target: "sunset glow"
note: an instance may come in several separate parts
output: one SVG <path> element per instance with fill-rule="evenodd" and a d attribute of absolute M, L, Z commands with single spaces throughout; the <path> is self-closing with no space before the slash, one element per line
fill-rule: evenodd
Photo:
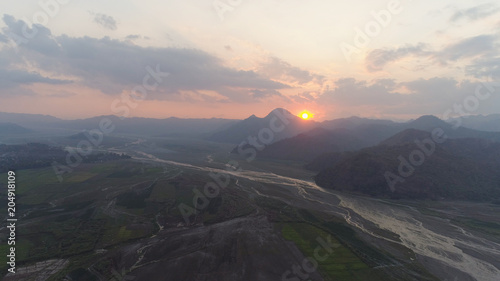
<path fill-rule="evenodd" d="M 309 119 L 313 117 L 312 113 L 311 113 L 307 111 L 303 111 L 299 114 L 299 118 L 300 117 L 305 120 Z"/>
<path fill-rule="evenodd" d="M 99 115 L 120 115 L 126 113 L 127 117 L 164 118 L 208 118 L 245 119 L 252 115 L 263 117 L 275 108 L 290 108 L 295 115 L 302 119 L 321 121 L 353 116 L 404 120 L 418 118 L 420 113 L 442 116 L 450 106 L 459 103 L 484 81 L 500 81 L 497 65 L 500 60 L 500 37 L 498 33 L 500 6 L 490 1 L 341 1 L 316 1 L 312 3 L 301 1 L 237 1 L 155 1 L 153 5 L 145 5 L 139 1 L 106 1 L 104 5 L 94 1 L 81 1 L 74 5 L 66 1 L 43 1 L 43 9 L 36 0 L 22 1 L 4 1 L 0 18 L 0 97 L 0 111 L 50 115 L 64 119 L 90 118 Z M 495 114 L 500 106 L 500 96 L 493 95 L 475 109 L 474 114 Z M 306 109 L 313 111 L 313 115 L 301 116 Z"/>

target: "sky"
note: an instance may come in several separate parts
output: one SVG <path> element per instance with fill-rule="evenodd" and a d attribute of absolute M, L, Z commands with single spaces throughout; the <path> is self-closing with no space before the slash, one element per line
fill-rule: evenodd
<path fill-rule="evenodd" d="M 500 3 L 493 1 L 445 0 L 441 1 L 381 0 L 361 1 L 299 0 L 187 0 L 183 1 L 93 0 L 26 0 L 22 1 L 2 1 L 0 7 L 0 60 L 0 111 L 7 112 L 44 114 L 69 119 L 115 114 L 120 116 L 243 119 L 251 115 L 264 116 L 275 108 L 281 107 L 297 114 L 305 109 L 317 120 L 354 116 L 404 120 L 431 113 L 441 118 L 469 114 L 487 114 L 500 113 L 500 53 Z"/>

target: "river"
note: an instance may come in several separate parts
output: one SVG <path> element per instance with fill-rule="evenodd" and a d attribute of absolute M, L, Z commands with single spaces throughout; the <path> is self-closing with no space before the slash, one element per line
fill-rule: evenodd
<path fill-rule="evenodd" d="M 396 204 L 383 200 L 343 194 L 328 191 L 319 187 L 313 182 L 275 174 L 270 172 L 254 171 L 249 170 L 236 172 L 161 159 L 151 154 L 136 151 L 134 159 L 142 161 L 150 161 L 192 170 L 230 174 L 235 179 L 238 186 L 248 192 L 253 192 L 258 195 L 271 197 L 290 202 L 278 196 L 266 194 L 266 189 L 241 184 L 240 180 L 248 181 L 285 188 L 306 204 L 312 203 L 333 214 L 342 217 L 352 226 L 375 238 L 388 240 L 401 244 L 422 256 L 438 260 L 450 267 L 467 274 L 478 281 L 489 281 L 500 280 L 499 262 L 500 258 L 500 244 L 478 236 L 439 217 L 422 215 L 416 208 Z M 379 228 L 399 235 L 399 240 L 377 235 L 368 225 L 374 224 Z"/>

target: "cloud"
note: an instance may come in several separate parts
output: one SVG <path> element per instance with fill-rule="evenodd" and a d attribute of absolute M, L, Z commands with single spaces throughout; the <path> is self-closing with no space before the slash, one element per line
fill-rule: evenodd
<path fill-rule="evenodd" d="M 271 57 L 259 66 L 257 72 L 263 74 L 268 77 L 281 81 L 284 81 L 292 83 L 305 84 L 310 82 L 314 82 L 320 84 L 324 81 L 325 77 L 321 75 L 314 74 L 306 70 L 301 69 L 293 66 L 287 62 L 275 57 Z"/>
<path fill-rule="evenodd" d="M 8 37 L 2 34 L 0 34 L 0 42 L 4 43 L 8 43 Z"/>
<path fill-rule="evenodd" d="M 95 13 L 92 13 L 90 14 L 94 16 L 93 21 L 103 27 L 110 30 L 116 30 L 117 28 L 117 23 L 115 19 L 111 16 L 99 13 L 93 14 Z"/>
<path fill-rule="evenodd" d="M 7 87 L 15 85 L 24 84 L 42 83 L 49 84 L 68 84 L 73 82 L 69 80 L 55 79 L 43 76 L 37 72 L 31 72 L 20 70 L 14 70 L 0 69 L 0 87 Z"/>
<path fill-rule="evenodd" d="M 492 58 L 480 58 L 476 60 L 471 64 L 466 67 L 466 73 L 477 78 L 489 78 L 497 80 L 500 80 L 500 57 L 494 57 Z"/>
<path fill-rule="evenodd" d="M 142 35 L 132 34 L 127 36 L 124 38 L 131 40 L 140 39 L 143 37 L 141 36 Z"/>
<path fill-rule="evenodd" d="M 264 92 L 271 92 L 275 90 L 290 88 L 287 84 L 274 81 L 254 71 L 241 70 L 225 67 L 223 61 L 203 51 L 194 49 L 141 47 L 133 44 L 129 41 L 114 40 L 107 37 L 101 39 L 86 37 L 54 36 L 46 27 L 34 25 L 32 29 L 38 29 L 36 35 L 24 44 L 19 45 L 15 61 L 9 64 L 16 64 L 18 68 L 26 68 L 34 67 L 41 73 L 49 73 L 55 77 L 67 76 L 74 77 L 74 82 L 87 87 L 96 89 L 106 94 L 119 94 L 124 91 L 129 91 L 138 85 L 142 85 L 144 77 L 148 75 L 148 68 L 171 74 L 155 90 L 148 93 L 148 98 L 157 100 L 177 99 L 181 96 L 187 96 L 190 90 L 194 96 L 210 98 L 200 92 L 216 92 L 232 101 L 246 102 L 254 100 L 249 90 L 256 90 Z M 8 16 L 3 18 L 7 26 L 2 30 L 4 34 L 20 32 L 25 23 Z M 0 60 L 4 57 L 8 60 L 7 52 L 12 51 L 3 49 L 0 52 Z M 41 82 L 56 82 L 54 79 Z M 12 75 L 9 80 L 16 79 Z"/>
<path fill-rule="evenodd" d="M 376 49 L 372 51 L 366 56 L 365 61 L 366 66 L 367 70 L 371 72 L 380 71 L 389 63 L 394 62 L 409 56 L 424 56 L 429 55 L 429 51 L 425 51 L 426 45 L 422 43 L 415 46 L 407 45 L 408 46 L 392 49 Z"/>
<path fill-rule="evenodd" d="M 374 72 L 383 70 L 385 66 L 391 63 L 395 63 L 409 57 L 425 58 L 429 60 L 429 65 L 434 64 L 441 66 L 445 66 L 461 60 L 470 60 L 482 57 L 493 57 L 498 54 L 498 43 L 499 35 L 480 35 L 466 38 L 449 44 L 438 50 L 431 50 L 428 44 L 420 43 L 414 46 L 410 45 L 398 48 L 388 49 L 390 48 L 373 50 L 365 57 L 365 65 L 368 71 Z"/>
<path fill-rule="evenodd" d="M 490 35 L 482 35 L 465 39 L 440 51 L 435 57 L 441 64 L 445 65 L 449 62 L 466 59 L 468 59 L 464 68 L 465 74 L 477 78 L 483 78 L 500 79 L 500 54 L 498 51 L 498 36 Z"/>
<path fill-rule="evenodd" d="M 55 98 L 65 98 L 74 96 L 78 95 L 76 93 L 65 91 L 58 91 L 54 92 L 47 94 L 47 96 Z"/>
<path fill-rule="evenodd" d="M 59 85 L 72 83 L 74 82 L 69 80 L 57 79 L 51 78 L 44 76 L 37 72 L 30 72 L 22 70 L 10 70 L 0 67 L 0 96 L 13 95 L 18 96 L 25 95 L 33 96 L 37 94 L 34 91 L 27 88 L 24 86 L 31 85 L 36 83 L 45 84 Z"/>
<path fill-rule="evenodd" d="M 250 91 L 252 97 L 258 100 L 260 100 L 274 96 L 283 97 L 281 93 L 279 91 L 273 90 L 261 90 L 255 89 Z"/>
<path fill-rule="evenodd" d="M 447 62 L 454 61 L 461 59 L 487 55 L 491 54 L 493 52 L 497 52 L 497 47 L 495 43 L 499 37 L 495 35 L 480 35 L 478 36 L 466 38 L 455 43 L 447 46 L 440 51 L 434 54 L 434 58 L 439 61 L 443 64 L 447 64 Z"/>
<path fill-rule="evenodd" d="M 354 78 L 342 78 L 335 81 L 335 87 L 332 89 L 325 92 L 319 97 L 319 102 L 333 103 L 345 106 L 376 105 L 385 105 L 389 103 L 393 103 L 401 98 L 401 95 L 393 92 L 395 88 L 395 82 L 391 85 L 386 80 L 370 83 L 367 81 L 359 81 Z"/>
<path fill-rule="evenodd" d="M 467 9 L 456 11 L 450 18 L 450 22 L 454 22 L 458 21 L 462 19 L 467 19 L 470 21 L 474 21 L 485 18 L 496 13 L 500 10 L 497 6 L 491 3 L 486 3 L 488 4 L 483 4 Z"/>
<path fill-rule="evenodd" d="M 297 103 L 309 103 L 314 102 L 316 98 L 315 97 L 313 94 L 315 94 L 315 92 L 305 91 L 307 92 L 303 92 L 296 95 L 291 96 L 290 98 Z"/>
<path fill-rule="evenodd" d="M 454 108 L 455 104 L 462 104 L 465 98 L 475 94 L 476 88 L 480 83 L 465 80 L 461 82 L 451 78 L 435 78 L 428 79 L 419 79 L 411 81 L 397 83 L 395 80 L 388 79 L 369 81 L 362 81 L 351 78 L 345 78 L 336 80 L 335 85 L 332 89 L 321 94 L 316 100 L 317 103 L 326 106 L 333 106 L 342 110 L 358 112 L 361 109 L 376 115 L 380 114 L 397 115 L 405 114 L 412 115 L 433 114 L 441 117 L 448 109 Z M 500 99 L 492 97 L 490 100 L 481 103 L 479 110 L 485 110 L 490 109 L 494 112 L 496 108 L 500 108 Z"/>
<path fill-rule="evenodd" d="M 40 53 L 47 55 L 52 55 L 57 54 L 60 50 L 58 44 L 53 37 L 50 30 L 43 26 L 38 24 L 34 24 L 30 27 L 23 20 L 16 20 L 13 16 L 5 14 L 3 20 L 7 27 L 2 28 L 3 35 L 9 37 L 17 43 L 15 44 L 21 45 L 25 48 L 32 49 L 36 49 Z"/>

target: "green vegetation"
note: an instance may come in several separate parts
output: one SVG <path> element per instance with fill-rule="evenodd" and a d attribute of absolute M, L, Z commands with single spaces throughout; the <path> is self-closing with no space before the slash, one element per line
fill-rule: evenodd
<path fill-rule="evenodd" d="M 354 280 L 385 280 L 373 274 L 373 270 L 351 251 L 334 238 L 331 239 L 332 244 L 338 245 L 328 257 L 325 261 L 318 261 L 319 269 L 324 275 L 326 280 L 343 280 L 347 281 Z M 306 257 L 314 257 L 314 250 L 320 245 L 315 239 L 320 238 L 326 241 L 331 234 L 319 228 L 306 223 L 286 223 L 284 224 L 279 224 L 283 237 L 289 241 L 293 241 Z M 322 250 L 321 254 L 325 254 L 325 250 Z"/>
<path fill-rule="evenodd" d="M 165 202 L 173 200 L 175 200 L 176 196 L 176 190 L 175 185 L 171 184 L 168 180 L 162 180 L 155 184 L 153 188 L 148 200 L 156 202 Z"/>
<path fill-rule="evenodd" d="M 96 164 L 83 164 L 76 168 L 74 172 L 65 175 L 63 183 L 58 181 L 52 168 L 42 168 L 16 171 L 17 186 L 16 191 L 17 215 L 25 214 L 22 227 L 17 227 L 16 246 L 16 261 L 19 266 L 49 259 L 58 258 L 69 258 L 91 253 L 98 248 L 104 248 L 151 235 L 155 227 L 149 217 L 140 218 L 132 214 L 128 214 L 110 203 L 113 198 L 106 198 L 102 190 L 106 189 L 117 198 L 128 198 L 132 192 L 134 199 L 127 202 L 135 205 L 137 201 L 144 208 L 144 200 L 149 197 L 152 189 L 150 178 L 158 175 L 162 169 L 153 166 L 143 167 L 139 164 L 123 160 L 119 162 Z M 114 178 L 108 181 L 106 176 L 112 173 L 117 166 L 123 169 L 136 169 L 137 173 L 130 173 L 128 178 Z M 5 255 L 1 255 L 0 270 L 6 271 Z M 130 188 L 143 188 L 145 183 L 150 186 L 142 191 L 138 190 L 126 191 Z M 5 189 L 2 189 L 0 196 L 5 200 Z M 142 195 L 142 201 L 138 201 L 136 193 Z M 6 245 L 1 245 L 0 250 L 6 252 Z"/>
<path fill-rule="evenodd" d="M 270 213 L 272 220 L 276 222 L 277 228 L 286 240 L 293 241 L 306 257 L 314 256 L 313 250 L 318 246 L 317 238 L 331 236 L 332 243 L 338 243 L 339 247 L 323 262 L 319 262 L 319 271 L 326 280 L 400 280 L 411 277 L 407 275 L 409 271 L 418 272 L 424 280 L 436 280 L 420 265 L 414 262 L 403 264 L 395 264 L 395 258 L 383 251 L 376 249 L 362 241 L 352 229 L 342 220 L 327 214 L 292 207 L 276 199 L 264 198 L 259 198 L 256 202 Z M 392 273 L 390 276 L 399 276 L 396 278 L 390 278 L 386 271 L 388 267 Z M 405 247 L 402 252 L 407 253 L 411 251 Z M 403 248 L 395 243 L 394 247 Z M 415 258 L 413 254 L 407 258 Z M 388 233 L 380 233 L 384 235 L 391 235 Z"/>

